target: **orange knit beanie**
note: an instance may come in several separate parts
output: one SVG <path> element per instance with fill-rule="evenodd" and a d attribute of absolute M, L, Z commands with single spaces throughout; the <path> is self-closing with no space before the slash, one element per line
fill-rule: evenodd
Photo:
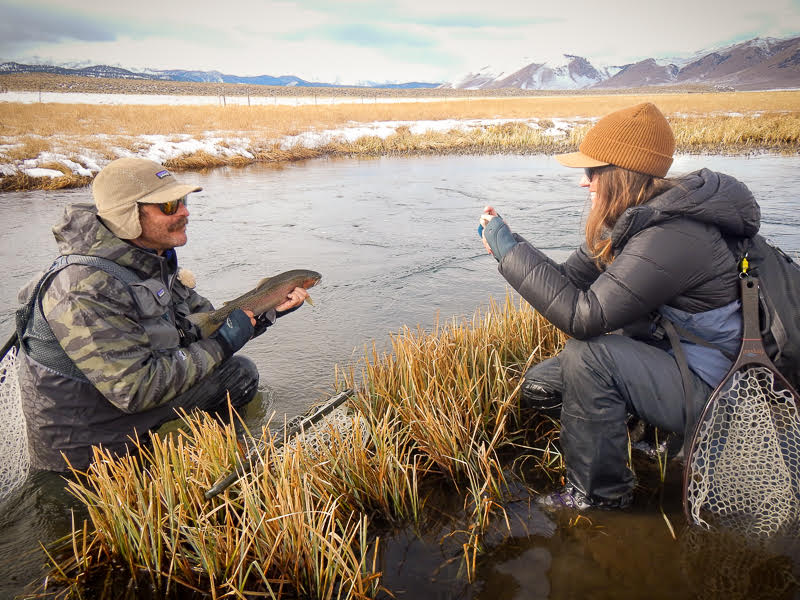
<path fill-rule="evenodd" d="M 603 117 L 588 131 L 579 147 L 579 152 L 557 155 L 559 162 L 569 167 L 596 167 L 610 164 L 630 170 L 658 177 L 664 177 L 672 164 L 675 147 L 674 135 L 665 117 L 654 104 L 647 102 L 613 112 Z"/>

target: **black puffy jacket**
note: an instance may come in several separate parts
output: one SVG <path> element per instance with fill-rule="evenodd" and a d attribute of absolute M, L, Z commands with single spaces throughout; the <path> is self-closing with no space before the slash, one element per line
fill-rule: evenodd
<path fill-rule="evenodd" d="M 604 269 L 598 268 L 583 244 L 563 264 L 557 264 L 516 234 L 518 242 L 503 256 L 498 268 L 507 281 L 539 312 L 562 331 L 577 339 L 586 339 L 628 326 L 664 305 L 690 313 L 700 313 L 725 306 L 738 299 L 737 264 L 722 236 L 752 236 L 759 230 L 760 209 L 748 187 L 732 177 L 704 169 L 680 178 L 677 185 L 643 205 L 626 210 L 613 228 L 611 235 L 614 261 Z"/>

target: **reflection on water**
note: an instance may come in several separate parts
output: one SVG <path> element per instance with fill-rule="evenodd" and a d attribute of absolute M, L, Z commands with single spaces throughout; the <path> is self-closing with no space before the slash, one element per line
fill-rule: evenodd
<path fill-rule="evenodd" d="M 247 412 L 250 423 L 258 423 L 274 408 L 278 420 L 295 415 L 331 391 L 335 364 L 343 366 L 359 361 L 365 343 L 388 349 L 388 336 L 404 325 L 431 327 L 436 320 L 471 315 L 491 297 L 503 298 L 507 288 L 476 235 L 477 218 L 485 204 L 494 204 L 513 229 L 559 260 L 580 243 L 587 194 L 577 186 L 578 174 L 548 157 L 491 156 L 358 160 L 322 160 L 280 168 L 261 166 L 181 174 L 181 179 L 205 188 L 190 198 L 189 244 L 179 251 L 181 264 L 196 273 L 199 291 L 217 304 L 250 288 L 262 277 L 293 268 L 311 268 L 323 274 L 323 281 L 311 291 L 315 302 L 288 316 L 243 350 L 257 362 L 270 401 Z M 389 533 L 383 557 L 387 586 L 401 597 L 452 598 L 695 597 L 696 581 L 686 563 L 680 541 L 673 540 L 656 503 L 647 498 L 632 513 L 594 513 L 590 524 L 557 522 L 557 529 L 548 529 L 537 511 L 519 511 L 528 529 L 498 538 L 478 566 L 478 583 L 465 585 L 456 551 L 444 555 L 435 524 L 427 531 Z M 56 254 L 50 229 L 68 202 L 90 201 L 89 189 L 53 192 L 16 193 L 0 195 L 0 273 L 0 333 L 11 333 L 17 290 Z M 68 532 L 70 501 L 55 478 L 36 478 L 0 508 L 0 595 L 7 598 L 35 576 L 42 562 L 36 541 L 50 541 Z M 749 185 L 763 206 L 763 231 L 792 255 L 800 250 L 796 193 L 800 179 L 796 157 L 763 156 L 748 158 L 682 156 L 677 159 L 672 173 L 687 172 L 704 166 L 732 174 Z M 679 505 L 664 507 L 673 525 L 682 523 Z M 679 482 L 674 478 L 664 496 L 678 497 Z"/>

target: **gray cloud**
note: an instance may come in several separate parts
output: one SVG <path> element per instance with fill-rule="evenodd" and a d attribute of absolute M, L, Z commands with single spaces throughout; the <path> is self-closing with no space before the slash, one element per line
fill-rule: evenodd
<path fill-rule="evenodd" d="M 200 26 L 179 22 L 166 22 L 159 20 L 157 13 L 153 15 L 143 12 L 141 19 L 99 17 L 86 10 L 73 7 L 69 9 L 47 4 L 26 4 L 8 3 L 2 7 L 2 20 L 0 24 L 0 58 L 23 54 L 29 49 L 39 46 L 75 41 L 84 42 L 113 42 L 124 36 L 141 40 L 151 38 L 194 40 L 206 40 L 210 45 L 232 47 L 239 45 L 239 40 L 232 39 L 227 32 L 217 29 L 214 25 Z"/>
<path fill-rule="evenodd" d="M 109 29 L 108 25 L 97 19 L 54 7 L 45 7 L 33 5 L 7 5 L 2 8 L 3 19 L 0 25 L 0 48 L 24 46 L 41 43 L 52 43 L 67 40 L 96 41 L 111 41 L 117 38 L 115 33 Z"/>
<path fill-rule="evenodd" d="M 281 38 L 290 41 L 322 40 L 340 42 L 363 47 L 379 48 L 396 47 L 423 48 L 431 48 L 436 44 L 432 36 L 409 33 L 399 28 L 375 24 L 357 23 L 344 25 L 345 24 L 325 25 L 296 31 L 282 35 Z"/>

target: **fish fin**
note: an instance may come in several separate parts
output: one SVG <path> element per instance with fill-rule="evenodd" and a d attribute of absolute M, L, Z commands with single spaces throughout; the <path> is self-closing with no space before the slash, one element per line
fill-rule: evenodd
<path fill-rule="evenodd" d="M 305 302 L 306 302 L 311 305 L 314 306 L 314 303 L 310 295 L 305 298 Z"/>
<path fill-rule="evenodd" d="M 185 317 L 185 318 L 199 329 L 203 338 L 207 338 L 219 328 L 219 326 L 215 326 L 211 318 L 212 312 L 196 312 L 198 313 L 193 313 Z"/>
<path fill-rule="evenodd" d="M 257 283 L 255 287 L 259 288 L 267 284 L 274 277 L 266 277 L 264 278 L 263 278 Z"/>

